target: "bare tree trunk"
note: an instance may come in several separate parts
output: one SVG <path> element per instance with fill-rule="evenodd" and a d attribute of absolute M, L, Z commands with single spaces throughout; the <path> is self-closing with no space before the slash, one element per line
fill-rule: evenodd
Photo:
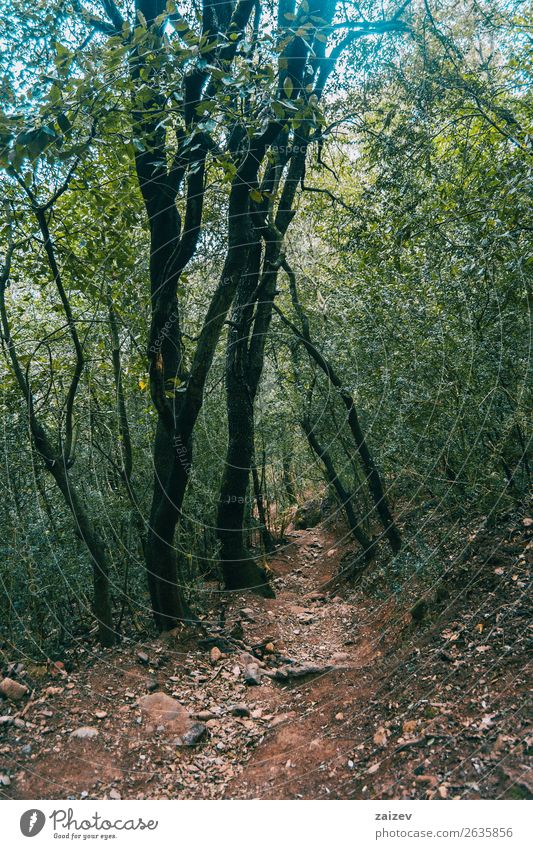
<path fill-rule="evenodd" d="M 401 537 L 389 507 L 380 474 L 368 446 L 361 427 L 353 398 L 346 390 L 342 381 L 331 364 L 316 348 L 311 339 L 308 319 L 299 301 L 297 292 L 295 275 L 288 263 L 284 261 L 284 266 L 289 278 L 293 305 L 300 321 L 301 329 L 297 328 L 279 309 L 275 308 L 285 324 L 289 327 L 304 346 L 310 358 L 315 362 L 328 378 L 337 391 L 347 411 L 347 421 L 354 440 L 355 446 L 359 454 L 369 490 L 388 541 L 393 553 L 397 553 L 400 549 L 402 544 Z"/>
<path fill-rule="evenodd" d="M 271 553 L 275 548 L 275 544 L 267 524 L 267 516 L 264 503 L 262 487 L 262 483 L 259 476 L 256 464 L 252 462 L 252 476 L 255 498 L 260 526 L 260 530 L 263 547 L 266 553 Z"/>
<path fill-rule="evenodd" d="M 303 430 L 313 451 L 322 462 L 324 466 L 328 482 L 335 491 L 345 513 L 352 534 L 363 550 L 363 554 L 367 562 L 371 561 L 376 553 L 375 541 L 371 540 L 361 527 L 354 513 L 351 496 L 345 489 L 335 468 L 330 454 L 320 443 L 308 419 L 304 419 L 301 424 Z"/>

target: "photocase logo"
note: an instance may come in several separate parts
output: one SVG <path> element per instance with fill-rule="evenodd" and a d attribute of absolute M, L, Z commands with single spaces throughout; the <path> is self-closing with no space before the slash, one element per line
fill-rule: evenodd
<path fill-rule="evenodd" d="M 23 835 L 27 837 L 32 837 L 37 835 L 44 827 L 46 820 L 45 814 L 41 811 L 37 809 L 31 809 L 23 813 L 20 820 L 20 828 Z"/>

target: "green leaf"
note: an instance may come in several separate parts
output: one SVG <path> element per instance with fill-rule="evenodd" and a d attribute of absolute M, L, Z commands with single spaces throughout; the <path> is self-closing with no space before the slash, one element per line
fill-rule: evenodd
<path fill-rule="evenodd" d="M 292 95 L 294 88 L 294 86 L 292 80 L 288 75 L 284 80 L 283 85 L 283 89 L 287 97 L 290 99 Z"/>
<path fill-rule="evenodd" d="M 57 116 L 57 122 L 59 126 L 63 133 L 68 133 L 71 128 L 71 123 L 67 116 L 61 112 Z"/>

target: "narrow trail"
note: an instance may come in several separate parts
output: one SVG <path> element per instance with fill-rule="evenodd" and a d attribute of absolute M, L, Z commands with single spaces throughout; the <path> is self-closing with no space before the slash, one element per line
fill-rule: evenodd
<path fill-rule="evenodd" d="M 225 630 L 255 651 L 223 651 L 198 644 L 181 633 L 109 650 L 76 649 L 70 671 L 27 664 L 20 677 L 30 688 L 29 699 L 0 709 L 0 776 L 5 779 L 0 791 L 5 798 L 453 798 L 506 796 L 519 799 L 532 793 L 524 756 L 533 738 L 523 713 L 526 685 L 518 650 L 496 665 L 483 646 L 488 638 L 464 620 L 464 612 L 447 611 L 429 627 L 415 630 L 409 613 L 393 599 L 381 602 L 345 588 L 341 596 L 317 590 L 335 574 L 343 552 L 324 528 L 291 532 L 288 545 L 270 561 L 277 592 L 276 600 L 241 595 L 225 605 Z M 312 664 L 312 673 L 279 680 L 278 669 Z M 520 624 L 521 589 L 514 580 L 510 585 L 518 591 L 515 614 Z M 470 646 L 462 640 L 461 629 L 473 628 Z"/>

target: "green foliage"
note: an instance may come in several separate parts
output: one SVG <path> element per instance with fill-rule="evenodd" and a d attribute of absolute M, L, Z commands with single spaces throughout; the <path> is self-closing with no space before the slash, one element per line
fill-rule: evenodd
<path fill-rule="evenodd" d="M 400 517 L 434 511 L 458 520 L 467 512 L 492 516 L 521 502 L 530 484 L 529 445 L 531 398 L 530 332 L 532 232 L 529 220 L 531 190 L 531 59 L 527 51 L 525 4 L 492 2 L 405 12 L 408 35 L 400 40 L 383 32 L 347 44 L 324 99 L 295 85 L 279 56 L 295 36 L 305 40 L 318 24 L 304 3 L 278 33 L 265 6 L 265 25 L 227 36 L 239 45 L 233 62 L 212 64 L 213 44 L 221 45 L 222 34 L 202 35 L 192 4 L 168 5 L 151 26 L 140 14 L 119 28 L 94 24 L 99 4 L 47 3 L 0 5 L 0 17 L 8 33 L 0 44 L 0 178 L 6 209 L 0 228 L 3 259 L 11 236 L 16 244 L 5 300 L 20 364 L 33 393 L 35 409 L 58 446 L 65 440 L 68 387 L 77 363 L 63 303 L 53 279 L 34 211 L 43 206 L 86 361 L 74 408 L 75 452 L 70 473 L 110 553 L 113 603 L 128 629 L 145 620 L 150 605 L 144 585 L 143 548 L 150 507 L 153 440 L 157 417 L 149 396 L 146 354 L 150 320 L 149 231 L 135 174 L 135 157 L 152 156 L 163 133 L 169 160 L 160 164 L 167 174 L 178 151 L 194 176 L 195 154 L 208 139 L 203 222 L 198 249 L 177 286 L 186 368 L 190 367 L 203 319 L 223 265 L 230 188 L 248 140 L 276 120 L 292 144 L 305 128 L 317 142 L 298 191 L 295 218 L 286 247 L 315 345 L 333 363 L 352 396 Z M 2 639 L 38 654 L 90 628 L 89 558 L 29 436 L 27 405 L 18 386 L 4 332 L 0 377 L 4 445 L 3 554 L 0 570 Z M 285 484 L 288 467 L 299 498 L 324 489 L 324 474 L 300 430 L 301 415 L 308 414 L 332 456 L 366 530 L 376 532 L 361 468 L 347 431 L 344 406 L 284 323 L 276 319 L 271 329 L 256 410 L 256 464 L 264 473 L 264 490 L 274 532 L 286 525 L 293 499 Z M 187 590 L 201 600 L 206 581 L 216 575 L 215 521 L 227 437 L 222 339 L 210 373 L 204 409 L 195 436 L 193 469 L 177 545 Z M 393 590 L 418 568 L 439 569 L 422 541 L 392 564 Z M 310 62 L 326 63 L 320 44 L 334 50 L 344 36 L 319 23 Z M 207 80 L 185 127 L 183 83 L 197 72 Z M 132 471 L 128 480 L 119 397 L 123 393 L 131 441 Z M 280 273 L 278 303 L 283 312 L 297 324 L 285 275 Z M 250 491 L 246 521 L 252 545 L 259 547 L 257 511 Z M 253 184 L 247 196 L 254 205 L 270 204 L 275 194 Z M 178 377 L 166 387 L 170 401 L 184 388 Z M 237 123 L 247 131 L 234 146 L 228 144 Z M 180 192 L 175 207 L 184 215 L 188 203 Z M 143 127 L 148 114 L 154 125 L 152 136 Z M 138 81 L 131 68 L 142 55 Z M 360 7 L 348 3 L 352 20 Z M 369 19 L 373 4 L 362 4 Z"/>

